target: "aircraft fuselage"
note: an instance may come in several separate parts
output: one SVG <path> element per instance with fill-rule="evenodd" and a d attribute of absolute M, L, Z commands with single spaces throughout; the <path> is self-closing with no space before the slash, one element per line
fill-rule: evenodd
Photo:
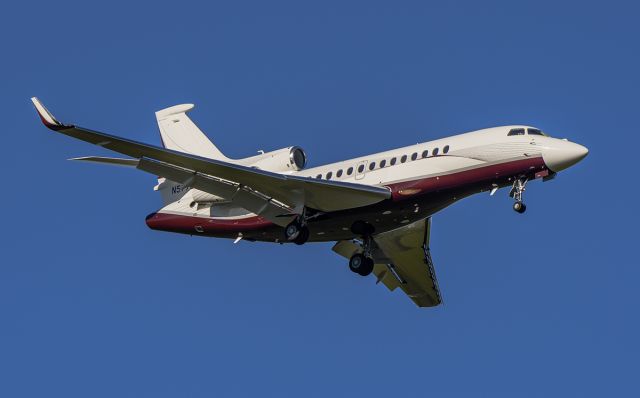
<path fill-rule="evenodd" d="M 587 155 L 587 149 L 581 145 L 540 134 L 538 129 L 526 126 L 504 126 L 476 131 L 299 171 L 286 173 L 305 177 L 354 183 L 389 188 L 392 198 L 372 205 L 334 212 L 319 213 L 308 219 L 309 242 L 332 241 L 350 239 L 359 235 L 353 230 L 354 223 L 365 222 L 377 233 L 393 230 L 415 221 L 426 218 L 461 199 L 474 194 L 511 186 L 518 180 L 528 181 L 551 178 L 558 172 L 576 163 Z M 223 201 L 200 206 L 187 195 L 149 215 L 146 220 L 147 225 L 153 229 L 193 235 L 285 243 L 283 228 L 261 217 L 234 207 Z"/>

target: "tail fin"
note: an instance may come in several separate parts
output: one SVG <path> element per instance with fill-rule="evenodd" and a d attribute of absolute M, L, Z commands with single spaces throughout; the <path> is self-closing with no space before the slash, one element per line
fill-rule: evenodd
<path fill-rule="evenodd" d="M 156 117 L 161 135 L 162 143 L 165 148 L 218 160 L 229 160 L 207 137 L 193 122 L 186 114 L 195 107 L 193 104 L 183 104 L 170 107 L 156 112 Z"/>

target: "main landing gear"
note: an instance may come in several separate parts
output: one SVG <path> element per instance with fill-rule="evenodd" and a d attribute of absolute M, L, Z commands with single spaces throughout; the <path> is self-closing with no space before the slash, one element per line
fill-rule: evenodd
<path fill-rule="evenodd" d="M 515 180 L 511 189 L 509 196 L 515 199 L 515 203 L 513 204 L 513 208 L 516 212 L 521 214 L 526 211 L 526 206 L 523 201 L 523 193 L 526 189 L 525 187 L 528 180 L 523 177 Z"/>
<path fill-rule="evenodd" d="M 362 253 L 357 253 L 352 256 L 349 261 L 349 270 L 362 276 L 366 276 L 372 273 L 374 266 L 374 262 L 371 254 L 373 242 L 371 236 L 374 231 L 374 229 L 372 225 L 362 222 L 356 222 L 352 227 L 352 231 L 358 234 L 362 235 L 362 245 L 363 249 Z"/>
<path fill-rule="evenodd" d="M 302 245 L 308 240 L 310 233 L 305 221 L 303 217 L 298 217 L 288 225 L 285 229 L 285 236 L 288 242 L 292 242 L 298 245 Z"/>
<path fill-rule="evenodd" d="M 369 257 L 365 257 L 365 255 L 360 253 L 356 253 L 350 258 L 349 263 L 349 269 L 353 272 L 358 274 L 362 276 L 366 276 L 372 273 L 374 267 L 374 263 L 373 259 Z"/>

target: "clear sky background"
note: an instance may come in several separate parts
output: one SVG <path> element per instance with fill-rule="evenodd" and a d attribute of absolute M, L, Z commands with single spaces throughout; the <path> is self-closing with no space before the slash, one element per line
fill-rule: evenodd
<path fill-rule="evenodd" d="M 632 2 L 487 1 L 415 2 L 124 2 L 55 2 L 6 2 L 0 27 L 3 195 L 0 279 L 0 397 L 27 397 L 396 396 L 638 396 L 638 360 L 640 344 L 637 187 L 640 9 Z M 432 250 L 445 304 L 435 309 L 418 309 L 405 295 L 351 274 L 344 259 L 331 252 L 331 244 L 277 245 L 189 237 L 148 230 L 143 217 L 160 207 L 154 176 L 132 170 L 67 162 L 66 157 L 108 154 L 100 148 L 53 133 L 41 125 L 28 98 L 38 95 L 60 120 L 151 143 L 160 143 L 153 111 L 179 103 L 196 103 L 191 116 L 227 155 L 238 158 L 291 145 L 302 145 L 315 165 L 491 126 L 516 123 L 530 124 L 588 146 L 590 155 L 549 183 L 533 182 L 526 193 L 527 214 L 515 214 L 506 190 L 465 199 L 433 217 Z"/>

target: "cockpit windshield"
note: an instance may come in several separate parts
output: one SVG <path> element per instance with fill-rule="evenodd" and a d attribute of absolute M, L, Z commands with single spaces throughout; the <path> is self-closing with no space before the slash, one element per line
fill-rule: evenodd
<path fill-rule="evenodd" d="M 533 128 L 514 128 L 509 131 L 507 135 L 510 136 L 524 135 L 526 134 L 531 135 L 548 136 L 539 129 Z"/>
<path fill-rule="evenodd" d="M 534 135 L 547 136 L 541 130 L 533 128 L 528 128 L 528 134 L 530 135 Z"/>

